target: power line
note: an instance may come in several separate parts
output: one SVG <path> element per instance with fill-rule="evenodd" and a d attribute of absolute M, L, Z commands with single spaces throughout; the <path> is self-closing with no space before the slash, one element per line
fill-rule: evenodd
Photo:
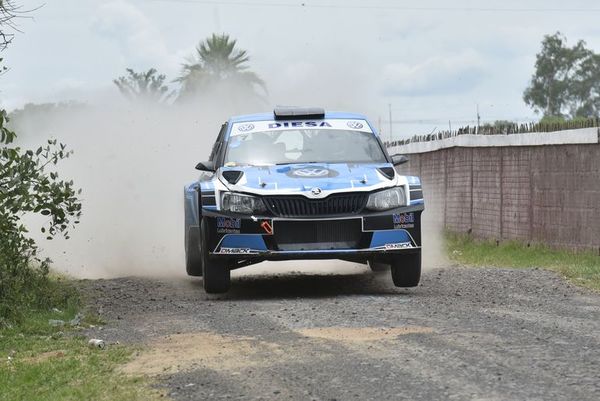
<path fill-rule="evenodd" d="M 313 4 L 301 2 L 293 3 L 271 2 L 228 1 L 204 0 L 150 0 L 154 2 L 183 3 L 220 6 L 219 5 L 254 7 L 278 7 L 299 8 L 332 9 L 387 10 L 412 11 L 432 11 L 455 12 L 522 12 L 531 13 L 548 12 L 557 13 L 568 12 L 579 13 L 600 12 L 600 8 L 516 8 L 512 7 L 508 8 L 500 7 L 425 7 L 370 5 L 352 5 L 342 4 L 338 5 L 332 4 Z"/>

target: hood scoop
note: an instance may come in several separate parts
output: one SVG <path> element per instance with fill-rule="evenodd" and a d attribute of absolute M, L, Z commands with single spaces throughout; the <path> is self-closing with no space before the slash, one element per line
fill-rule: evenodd
<path fill-rule="evenodd" d="M 242 171 L 234 170 L 226 170 L 228 171 L 223 171 L 222 174 L 223 178 L 229 183 L 233 185 L 234 185 L 240 180 L 244 173 Z"/>
<path fill-rule="evenodd" d="M 394 178 L 395 174 L 395 169 L 392 167 L 382 167 L 378 168 L 378 170 L 380 173 L 390 180 L 391 180 Z"/>

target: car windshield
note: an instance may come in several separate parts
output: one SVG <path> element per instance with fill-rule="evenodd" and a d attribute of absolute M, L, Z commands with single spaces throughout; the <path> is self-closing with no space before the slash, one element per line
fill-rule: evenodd
<path fill-rule="evenodd" d="M 241 164 L 260 165 L 322 162 L 329 163 L 385 163 L 386 159 L 382 149 L 373 133 L 355 131 L 331 129 L 311 129 L 307 130 L 289 129 L 291 130 L 264 131 L 240 134 L 231 137 L 229 141 L 224 164 Z"/>

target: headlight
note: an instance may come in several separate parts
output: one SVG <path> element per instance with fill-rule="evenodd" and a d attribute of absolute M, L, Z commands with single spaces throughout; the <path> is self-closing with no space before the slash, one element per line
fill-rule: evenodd
<path fill-rule="evenodd" d="M 252 196 L 228 192 L 223 192 L 221 200 L 222 200 L 221 205 L 222 210 L 238 213 L 249 214 L 257 214 L 265 212 L 266 208 L 262 200 L 262 199 Z"/>
<path fill-rule="evenodd" d="M 403 187 L 395 187 L 393 188 L 373 193 L 369 197 L 366 207 L 367 209 L 379 211 L 391 209 L 407 205 L 406 204 L 406 200 L 405 193 Z"/>

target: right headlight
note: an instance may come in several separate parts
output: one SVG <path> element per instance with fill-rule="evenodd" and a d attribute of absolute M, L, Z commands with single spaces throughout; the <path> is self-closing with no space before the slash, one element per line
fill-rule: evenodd
<path fill-rule="evenodd" d="M 238 193 L 224 192 L 221 199 L 221 206 L 222 210 L 238 213 L 247 214 L 260 214 L 266 212 L 266 208 L 262 199 L 252 196 Z"/>
<path fill-rule="evenodd" d="M 380 211 L 406 206 L 406 199 L 405 192 L 403 187 L 395 187 L 393 188 L 373 193 L 369 197 L 367 203 L 366 208 L 371 210 Z"/>

